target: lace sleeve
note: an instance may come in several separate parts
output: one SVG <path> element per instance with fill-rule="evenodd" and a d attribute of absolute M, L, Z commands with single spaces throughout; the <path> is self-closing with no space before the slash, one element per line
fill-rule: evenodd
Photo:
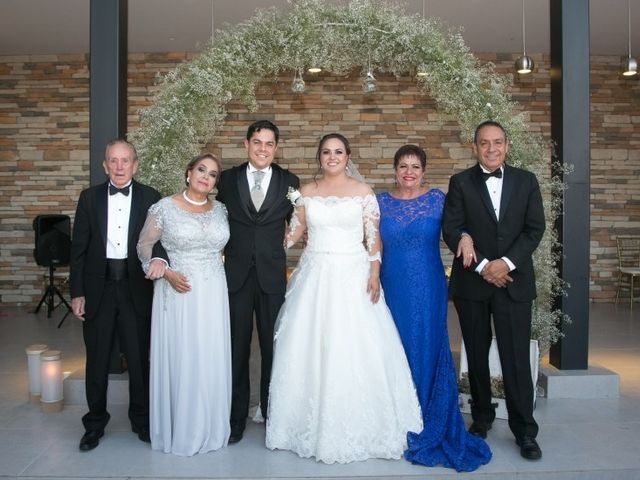
<path fill-rule="evenodd" d="M 153 256 L 153 246 L 160 240 L 163 229 L 163 224 L 160 205 L 156 203 L 149 208 L 145 223 L 141 231 L 137 245 L 137 252 L 143 268 L 144 272 L 147 273 L 149 268 L 150 262 Z"/>
<path fill-rule="evenodd" d="M 288 230 L 285 239 L 285 245 L 287 249 L 291 248 L 294 244 L 298 242 L 303 235 L 306 229 L 305 209 L 303 200 L 300 198 L 296 203 L 292 216 L 289 222 Z"/>
<path fill-rule="evenodd" d="M 367 249 L 369 257 L 369 261 L 381 261 L 381 249 L 380 238 L 378 231 L 380 216 L 379 206 L 375 195 L 371 194 L 364 197 L 363 204 L 363 215 L 364 235 L 365 245 Z"/>

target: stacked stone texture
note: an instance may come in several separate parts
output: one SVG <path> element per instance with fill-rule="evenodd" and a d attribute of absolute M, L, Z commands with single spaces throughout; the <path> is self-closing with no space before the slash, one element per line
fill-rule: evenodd
<path fill-rule="evenodd" d="M 89 183 L 89 79 L 87 55 L 0 56 L 0 298 L 3 305 L 34 305 L 42 293 L 44 268 L 36 265 L 33 256 L 34 241 L 33 220 L 39 214 L 61 213 L 73 216 L 78 195 Z M 363 96 L 358 71 L 345 77 L 323 73 L 305 75 L 306 93 L 294 96 L 289 87 L 293 75 L 264 80 L 258 88 L 259 112 L 250 113 L 240 102 L 229 103 L 226 123 L 206 148 L 220 156 L 225 168 L 246 160 L 242 143 L 247 125 L 258 118 L 269 118 L 281 127 L 282 139 L 277 161 L 299 175 L 303 181 L 311 181 L 317 171 L 315 152 L 318 139 L 325 133 L 338 131 L 350 138 L 353 158 L 376 191 L 393 188 L 392 155 L 404 143 L 417 143 L 428 152 L 427 180 L 430 186 L 446 190 L 450 175 L 475 163 L 468 145 L 461 143 L 456 119 L 438 112 L 432 99 L 419 94 L 413 78 L 378 74 L 378 92 Z M 615 237 L 620 234 L 640 234 L 640 85 L 637 79 L 621 78 L 618 57 L 591 57 L 591 300 L 612 301 L 615 296 L 617 263 Z M 193 55 L 184 53 L 129 55 L 128 104 L 129 131 L 137 129 L 139 109 L 151 104 L 157 73 L 163 74 Z M 550 89 L 548 56 L 535 56 L 537 68 L 532 75 L 512 78 L 511 93 L 528 115 L 532 129 L 550 140 Z M 494 63 L 498 72 L 511 75 L 515 54 L 488 54 L 479 58 Z M 291 256 L 292 264 L 300 253 L 297 249 Z"/>

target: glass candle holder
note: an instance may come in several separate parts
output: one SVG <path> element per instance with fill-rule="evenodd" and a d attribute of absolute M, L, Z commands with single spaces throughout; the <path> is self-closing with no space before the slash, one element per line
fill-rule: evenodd
<path fill-rule="evenodd" d="M 40 357 L 41 371 L 41 407 L 43 412 L 56 412 L 62 410 L 63 402 L 63 378 L 62 371 L 61 352 L 58 350 L 48 350 L 41 353 Z"/>
<path fill-rule="evenodd" d="M 25 349 L 27 355 L 28 369 L 28 379 L 29 401 L 33 404 L 40 404 L 41 390 L 40 354 L 47 350 L 48 346 L 44 344 L 34 344 Z"/>

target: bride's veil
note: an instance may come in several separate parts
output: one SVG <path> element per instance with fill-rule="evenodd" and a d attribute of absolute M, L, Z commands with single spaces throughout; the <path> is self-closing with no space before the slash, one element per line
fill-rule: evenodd
<path fill-rule="evenodd" d="M 366 183 L 365 179 L 359 171 L 357 165 L 349 158 L 348 162 L 347 163 L 346 172 L 347 176 L 348 176 L 355 179 L 356 180 L 361 182 Z"/>

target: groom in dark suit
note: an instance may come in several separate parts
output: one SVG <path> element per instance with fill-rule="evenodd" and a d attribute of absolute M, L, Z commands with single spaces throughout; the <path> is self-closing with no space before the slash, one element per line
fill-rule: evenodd
<path fill-rule="evenodd" d="M 103 165 L 109 181 L 84 190 L 79 197 L 74 223 L 71 252 L 70 273 L 70 289 L 73 313 L 83 321 L 83 334 L 86 350 L 86 394 L 89 411 L 82 419 L 86 431 L 79 444 L 80 450 L 87 451 L 97 447 L 110 417 L 107 408 L 107 389 L 110 357 L 116 334 L 122 351 L 126 355 L 129 377 L 129 417 L 132 429 L 142 441 L 149 442 L 149 358 L 150 324 L 153 283 L 146 279 L 136 252 L 139 234 L 146 218 L 148 208 L 160 199 L 160 193 L 131 179 L 139 167 L 135 147 L 124 140 L 114 140 L 107 145 Z M 166 255 L 159 244 L 153 250 L 166 260 Z"/>
<path fill-rule="evenodd" d="M 273 338 L 275 321 L 284 299 L 286 287 L 286 259 L 284 243 L 286 223 L 290 218 L 293 210 L 292 204 L 287 198 L 288 188 L 299 189 L 299 179 L 291 173 L 272 163 L 278 146 L 279 129 L 268 120 L 260 120 L 249 126 L 244 143 L 249 161 L 222 172 L 219 182 L 217 199 L 226 205 L 230 229 L 230 238 L 225 248 L 225 268 L 229 292 L 232 348 L 232 395 L 230 444 L 242 440 L 248 414 L 250 394 L 249 361 L 254 312 L 255 316 L 261 353 L 260 405 L 263 417 L 267 419 L 268 395 L 273 353 Z"/>
<path fill-rule="evenodd" d="M 508 139 L 504 129 L 498 122 L 488 121 L 479 125 L 475 131 L 473 150 L 479 164 L 451 177 L 443 215 L 443 238 L 451 250 L 456 253 L 451 274 L 450 289 L 460 322 L 468 360 L 473 422 L 468 431 L 485 439 L 495 417 L 495 410 L 491 402 L 491 394 L 488 355 L 492 337 L 491 322 L 492 316 L 502 369 L 510 428 L 524 458 L 533 460 L 541 458 L 541 451 L 536 441 L 538 426 L 533 417 L 533 388 L 529 357 L 529 346 L 531 331 L 531 309 L 536 293 L 532 255 L 542 238 L 545 228 L 545 221 L 541 194 L 535 174 L 504 164 L 508 148 Z M 468 258 L 461 258 L 462 242 L 467 242 Z"/>

